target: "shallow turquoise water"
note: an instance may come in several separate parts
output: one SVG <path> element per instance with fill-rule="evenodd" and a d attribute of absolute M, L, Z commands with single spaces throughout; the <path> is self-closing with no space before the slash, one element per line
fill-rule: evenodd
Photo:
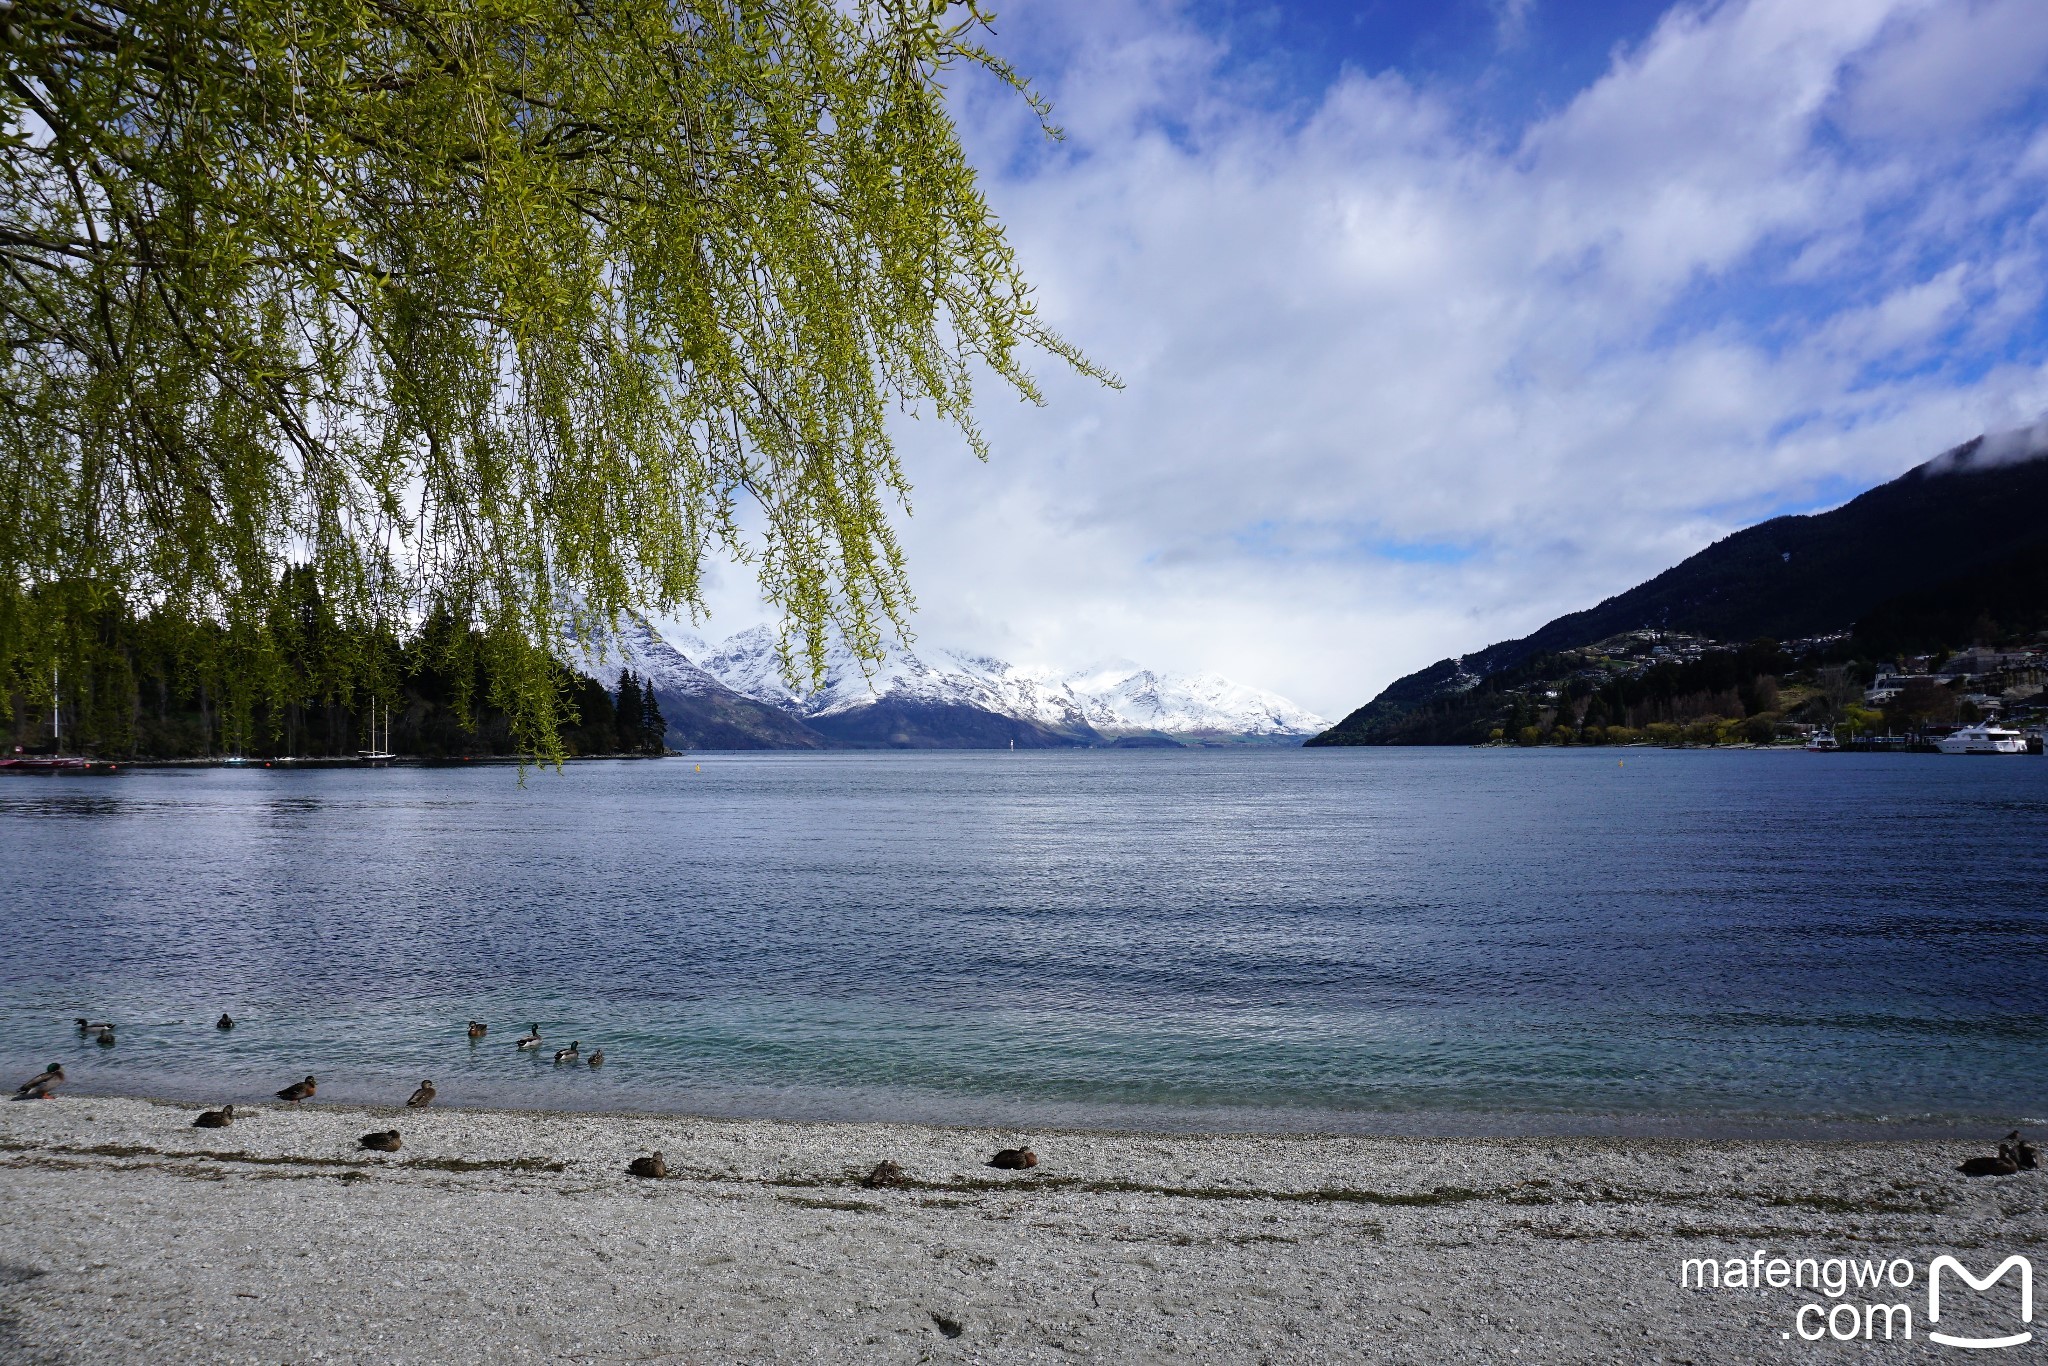
<path fill-rule="evenodd" d="M 516 786 L 510 770 L 138 771 L 113 779 L 17 779 L 0 783 L 0 1063 L 22 1072 L 64 1060 L 78 1089 L 254 1099 L 312 1070 L 325 1098 L 394 1100 L 431 1074 L 447 1103 L 1046 1124 L 1411 1131 L 1900 1132 L 2027 1122 L 2048 1112 L 2048 762 L 1730 752 L 1398 750 L 701 756 L 658 763 L 581 765 Z M 602 1072 L 516 1053 L 510 1039 L 533 1020 L 549 1041 L 606 1049 Z M 114 1050 L 80 1041 L 68 1022 L 81 1013 L 120 1024 Z M 472 1015 L 493 1026 L 481 1045 L 462 1032 Z M 243 1023 L 229 1036 L 210 1027 L 223 1008 Z"/>

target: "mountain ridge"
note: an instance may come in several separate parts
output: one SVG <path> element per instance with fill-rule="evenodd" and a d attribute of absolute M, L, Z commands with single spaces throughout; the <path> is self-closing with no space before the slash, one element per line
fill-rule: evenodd
<path fill-rule="evenodd" d="M 1587 609 L 1554 618 L 1531 633 L 1410 672 L 1307 744 L 1381 744 L 1403 716 L 1547 654 L 1589 646 L 1632 630 L 1676 631 L 1723 641 L 1790 640 L 1870 629 L 1877 618 L 1929 619 L 1925 599 L 1968 592 L 1959 586 L 1988 576 L 2001 585 L 2037 573 L 2048 557 L 2048 455 L 2035 444 L 2016 450 L 2001 435 L 1964 443 L 1831 510 L 1777 517 L 1732 533 L 1652 578 Z M 1912 636 L 1895 631 L 1883 642 L 1906 649 Z"/>
<path fill-rule="evenodd" d="M 862 661 L 841 643 L 830 649 L 817 686 L 800 691 L 785 681 L 773 631 L 763 625 L 745 629 L 714 645 L 692 632 L 677 631 L 671 641 L 644 619 L 633 618 L 593 648 L 573 650 L 575 666 L 612 686 L 627 667 L 649 681 L 671 725 L 672 742 L 683 748 L 1043 747 L 1201 743 L 1296 743 L 1328 726 L 1324 719 L 1284 698 L 1213 674 L 1180 675 L 1150 670 L 1124 660 L 1103 661 L 1078 671 L 1014 665 L 986 653 L 935 646 L 886 645 L 881 661 Z"/>

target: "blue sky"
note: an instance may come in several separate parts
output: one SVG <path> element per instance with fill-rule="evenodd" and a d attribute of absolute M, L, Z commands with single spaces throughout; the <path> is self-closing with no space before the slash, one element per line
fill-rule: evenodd
<path fill-rule="evenodd" d="M 903 424 L 917 514 L 904 526 L 923 639 L 1056 666 L 1119 654 L 1170 669 L 1215 670 L 1340 716 L 1398 674 L 1524 631 L 1623 589 L 1753 520 L 1831 505 L 1981 432 L 2026 426 L 2048 407 L 2048 16 L 2039 0 L 1770 0 L 1673 6 L 1540 0 L 1262 4 L 1236 0 L 1021 0 L 1001 12 L 993 44 L 1050 94 L 1067 140 L 1053 147 L 990 81 L 960 81 L 953 100 L 974 158 L 1052 324 L 1129 382 L 1114 394 L 1039 366 L 1051 402 L 1036 410 L 984 391 L 993 460 L 980 466 L 933 423 Z M 709 628 L 714 635 L 757 618 L 744 576 L 728 573 Z"/>

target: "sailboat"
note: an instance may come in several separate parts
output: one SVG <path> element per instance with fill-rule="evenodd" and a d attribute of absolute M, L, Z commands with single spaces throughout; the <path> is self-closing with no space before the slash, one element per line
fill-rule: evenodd
<path fill-rule="evenodd" d="M 357 751 L 358 762 L 367 767 L 388 767 L 397 756 L 390 751 L 390 711 L 388 703 L 383 704 L 383 744 L 379 744 L 378 722 L 379 706 L 378 700 L 373 697 L 369 719 L 370 727 L 370 748 Z"/>
<path fill-rule="evenodd" d="M 43 776 L 66 775 L 84 775 L 103 776 L 118 773 L 119 765 L 113 762 L 77 756 L 64 756 L 61 752 L 61 707 L 58 675 L 53 670 L 51 719 L 52 729 L 52 752 L 48 754 L 28 754 L 20 744 L 15 746 L 12 753 L 0 758 L 0 774 Z"/>

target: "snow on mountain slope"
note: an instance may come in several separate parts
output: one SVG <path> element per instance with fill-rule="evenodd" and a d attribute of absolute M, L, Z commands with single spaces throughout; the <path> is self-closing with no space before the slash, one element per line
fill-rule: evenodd
<path fill-rule="evenodd" d="M 608 635 L 596 649 L 570 648 L 566 662 L 576 670 L 602 682 L 608 690 L 616 690 L 621 673 L 628 668 L 653 685 L 658 692 L 692 693 L 726 688 L 716 676 L 692 662 L 684 650 L 694 645 L 699 654 L 707 649 L 701 638 L 679 633 L 677 642 L 672 643 L 643 618 L 629 615 L 622 618 L 618 630 Z"/>
<path fill-rule="evenodd" d="M 984 654 L 927 646 L 908 651 L 893 643 L 870 674 L 843 644 L 831 649 L 820 685 L 810 691 L 792 690 L 783 679 L 772 630 L 757 627 L 739 633 L 697 658 L 703 669 L 733 691 L 804 717 L 827 717 L 889 700 L 947 706 L 968 706 L 1064 732 L 1204 734 L 1278 737 L 1319 733 L 1328 722 L 1278 696 L 1213 675 L 1189 676 L 1156 673 L 1123 660 L 1069 673 L 1031 666 L 1018 667 Z"/>

